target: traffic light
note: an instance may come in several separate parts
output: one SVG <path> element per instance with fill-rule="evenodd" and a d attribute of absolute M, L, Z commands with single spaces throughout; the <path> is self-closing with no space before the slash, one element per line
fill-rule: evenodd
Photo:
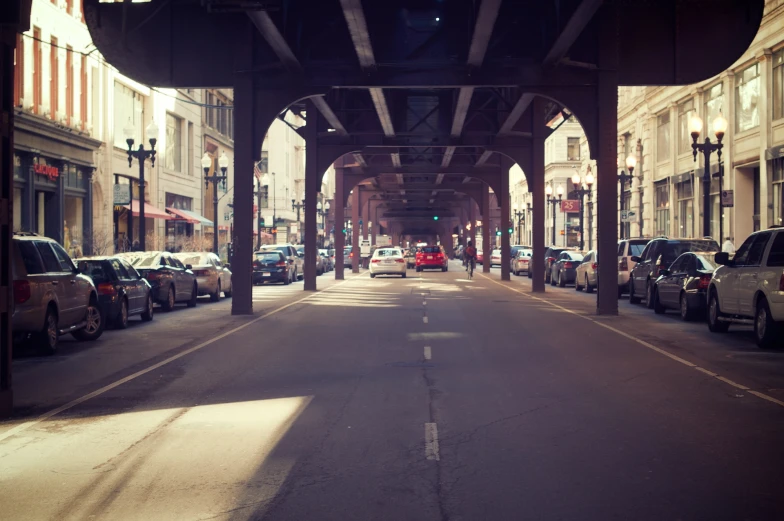
<path fill-rule="evenodd" d="M 264 217 L 260 217 L 259 222 L 260 227 L 265 227 L 265 221 Z"/>
<path fill-rule="evenodd" d="M 513 228 L 511 227 L 509 227 L 508 230 L 509 235 L 512 235 L 513 233 Z"/>
<path fill-rule="evenodd" d="M 433 217 L 434 222 L 435 221 L 438 221 L 439 219 L 439 218 L 437 215 Z"/>
<path fill-rule="evenodd" d="M 496 234 L 497 236 L 501 236 L 502 234 L 501 230 L 499 229 L 500 230 L 496 230 Z"/>

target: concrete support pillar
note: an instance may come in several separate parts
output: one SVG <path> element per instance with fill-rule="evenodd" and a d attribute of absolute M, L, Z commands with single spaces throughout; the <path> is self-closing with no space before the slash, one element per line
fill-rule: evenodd
<path fill-rule="evenodd" d="M 306 138 L 305 185 L 305 200 L 304 217 L 305 221 L 304 244 L 305 257 L 304 262 L 304 291 L 316 291 L 317 287 L 316 261 L 315 256 L 317 252 L 317 197 L 321 184 L 321 179 L 323 172 L 319 172 L 318 149 L 318 131 L 319 111 L 315 106 L 312 101 L 308 100 L 307 105 L 308 118 L 305 130 Z"/>
<path fill-rule="evenodd" d="M 345 262 L 344 258 L 345 238 L 343 231 L 345 223 L 344 179 L 344 168 L 335 166 L 335 185 L 334 212 L 334 227 L 335 267 L 335 280 L 344 280 L 344 268 Z"/>
<path fill-rule="evenodd" d="M 483 182 L 481 195 L 482 199 L 482 241 L 483 259 L 482 270 L 485 274 L 490 272 L 490 257 L 492 252 L 491 241 L 492 228 L 491 221 L 489 187 L 486 183 Z"/>
<path fill-rule="evenodd" d="M 533 250 L 531 261 L 532 287 L 532 293 L 543 293 L 545 289 L 544 275 L 545 233 L 545 211 L 546 207 L 545 196 L 545 106 L 546 100 L 538 96 L 533 102 L 532 111 L 533 122 L 532 127 L 532 152 L 531 156 L 532 172 L 530 183 L 532 195 L 532 230 L 533 242 L 532 246 Z"/>
<path fill-rule="evenodd" d="M 468 234 L 468 237 L 475 249 L 479 249 L 476 243 L 476 203 L 472 198 L 469 202 L 469 222 L 471 223 L 471 227 Z"/>
<path fill-rule="evenodd" d="M 351 197 L 352 199 L 352 245 L 352 273 L 359 273 L 360 261 L 359 239 L 360 233 L 360 227 L 359 223 L 360 217 L 360 186 L 355 186 Z"/>
<path fill-rule="evenodd" d="M 618 214 L 616 206 L 617 196 L 617 124 L 617 89 L 618 85 L 617 68 L 618 58 L 617 19 L 616 9 L 609 8 L 602 16 L 599 33 L 601 37 L 600 42 L 596 113 L 598 128 L 598 143 L 592 144 L 597 147 L 597 202 L 596 206 L 598 235 L 597 248 L 599 259 L 615 259 L 617 255 L 617 246 Z M 618 274 L 618 266 L 616 262 L 600 262 L 598 268 L 597 314 L 606 315 L 617 315 L 618 311 L 617 284 Z"/>
<path fill-rule="evenodd" d="M 502 164 L 500 183 L 501 193 L 496 195 L 500 198 L 501 221 L 499 225 L 501 232 L 501 280 L 510 281 L 510 253 L 511 249 L 510 240 L 510 234 L 508 233 L 510 210 L 509 177 L 509 168 L 511 165 L 504 160 Z"/>

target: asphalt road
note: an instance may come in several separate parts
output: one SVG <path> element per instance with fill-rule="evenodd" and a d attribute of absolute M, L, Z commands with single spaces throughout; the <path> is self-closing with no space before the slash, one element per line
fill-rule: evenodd
<path fill-rule="evenodd" d="M 338 284 L 321 276 L 322 292 L 255 293 L 264 309 L 254 317 L 229 317 L 226 302 L 156 317 L 155 327 L 106 334 L 117 340 L 66 351 L 53 363 L 33 357 L 18 359 L 17 398 L 26 404 L 16 419 L 0 426 L 0 519 L 115 520 L 423 520 L 446 521 L 526 519 L 549 520 L 784 520 L 784 403 L 777 394 L 784 361 L 771 352 L 762 357 L 736 355 L 753 349 L 744 332 L 716 339 L 699 324 L 684 324 L 623 303 L 620 317 L 595 317 L 591 312 L 594 297 L 563 288 L 532 297 L 522 277 L 502 284 L 496 272 L 467 281 L 457 262 L 446 272 L 409 273 L 408 279 L 359 276 Z"/>

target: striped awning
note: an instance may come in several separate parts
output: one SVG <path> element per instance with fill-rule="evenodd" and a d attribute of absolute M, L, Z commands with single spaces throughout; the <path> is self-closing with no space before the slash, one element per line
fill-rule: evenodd
<path fill-rule="evenodd" d="M 172 216 L 164 211 L 145 202 L 144 206 L 145 214 L 145 218 L 149 218 L 165 220 L 171 220 Z M 124 205 L 123 208 L 132 211 L 135 217 L 139 216 L 140 206 L 138 200 L 132 200 L 131 205 Z"/>
<path fill-rule="evenodd" d="M 207 226 L 213 226 L 213 222 L 210 220 L 198 214 L 198 213 L 186 210 L 167 207 L 166 211 L 173 215 L 175 220 L 184 220 L 192 224 L 201 224 Z"/>

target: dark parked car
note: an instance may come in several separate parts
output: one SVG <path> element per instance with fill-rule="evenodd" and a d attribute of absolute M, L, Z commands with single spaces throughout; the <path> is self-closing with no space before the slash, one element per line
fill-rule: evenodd
<path fill-rule="evenodd" d="M 153 300 L 161 304 L 164 310 L 171 311 L 177 302 L 186 302 L 188 307 L 195 307 L 197 303 L 198 289 L 196 277 L 192 271 L 190 265 L 185 265 L 168 252 L 135 252 L 124 255 L 143 278 L 149 282 L 152 288 Z"/>
<path fill-rule="evenodd" d="M 630 274 L 629 290 L 630 294 L 629 299 L 631 303 L 637 303 L 645 296 L 647 307 L 653 308 L 654 283 L 662 273 L 662 270 L 667 270 L 673 262 L 682 254 L 688 252 L 700 252 L 704 253 L 721 251 L 718 243 L 712 239 L 679 239 L 655 238 L 648 243 L 640 256 L 632 256 L 631 260 L 636 263 Z"/>
<path fill-rule="evenodd" d="M 284 254 L 276 250 L 267 250 L 265 251 L 259 251 L 254 254 L 254 259 L 252 264 L 253 272 L 253 284 L 261 284 L 265 282 L 281 282 L 285 285 L 289 285 L 292 279 L 289 269 L 289 265 Z"/>
<path fill-rule="evenodd" d="M 655 283 L 653 299 L 654 303 L 653 308 L 657 314 L 662 314 L 668 309 L 678 309 L 683 320 L 691 320 L 699 314 L 703 314 L 706 308 L 707 292 L 713 273 L 719 265 L 714 261 L 714 254 L 689 252 L 681 255 L 671 264 L 669 268 L 661 271 L 661 275 Z"/>
<path fill-rule="evenodd" d="M 546 249 L 544 260 L 545 283 L 551 282 L 551 273 L 552 265 L 561 253 L 569 248 L 552 246 Z M 528 278 L 532 278 L 532 272 L 530 269 L 528 272 Z"/>
<path fill-rule="evenodd" d="M 352 248 L 353 247 L 349 246 L 344 248 L 344 267 L 347 268 L 352 268 L 353 256 Z"/>
<path fill-rule="evenodd" d="M 550 281 L 551 285 L 557 285 L 564 288 L 568 283 L 574 283 L 576 279 L 576 270 L 578 266 L 582 261 L 584 256 L 582 252 L 566 250 L 559 254 L 557 258 L 552 264 L 550 276 Z"/>
<path fill-rule="evenodd" d="M 126 259 L 116 256 L 109 257 L 89 257 L 76 260 L 77 265 L 81 273 L 90 277 L 97 288 L 99 305 L 106 320 L 116 328 L 123 329 L 127 328 L 129 316 L 140 315 L 142 321 L 153 321 L 153 302 L 151 285 L 130 265 Z"/>
<path fill-rule="evenodd" d="M 290 244 L 279 244 L 275 245 L 265 245 L 258 251 L 280 251 L 286 258 L 288 264 L 288 268 L 287 272 L 291 282 L 295 282 L 304 276 L 304 256 L 300 256 L 296 249 L 296 247 Z"/>

